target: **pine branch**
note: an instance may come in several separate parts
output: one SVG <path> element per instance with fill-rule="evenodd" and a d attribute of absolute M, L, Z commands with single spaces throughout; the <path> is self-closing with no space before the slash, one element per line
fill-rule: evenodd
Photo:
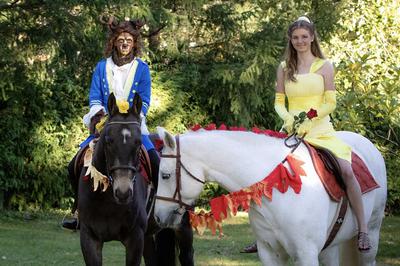
<path fill-rule="evenodd" d="M 0 11 L 1 11 L 14 8 L 20 0 L 14 0 L 13 2 L 2 5 L 0 5 Z"/>
<path fill-rule="evenodd" d="M 34 3 L 29 2 L 29 1 L 25 3 L 21 3 L 20 0 L 14 0 L 14 1 L 8 4 L 2 5 L 0 7 L 0 12 L 3 11 L 12 9 L 17 8 L 19 8 L 27 10 L 31 10 L 44 5 L 45 3 L 43 0 L 37 1 Z"/>
<path fill-rule="evenodd" d="M 160 26 L 156 29 L 148 34 L 143 34 L 142 33 L 143 37 L 149 38 L 158 34 L 159 34 L 159 33 L 162 29 L 166 27 L 166 24 L 164 24 Z"/>

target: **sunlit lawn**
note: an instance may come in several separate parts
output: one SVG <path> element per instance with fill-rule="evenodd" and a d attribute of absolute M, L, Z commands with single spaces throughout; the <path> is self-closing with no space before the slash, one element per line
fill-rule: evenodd
<path fill-rule="evenodd" d="M 60 222 L 63 216 L 63 212 L 41 213 L 27 216 L 21 213 L 11 212 L 0 212 L 0 265 L 84 265 L 79 244 L 79 234 L 60 228 Z M 195 264 L 201 266 L 218 265 L 260 265 L 256 254 L 241 254 L 239 250 L 252 241 L 253 237 L 245 213 L 240 215 L 224 223 L 224 236 L 220 239 L 207 232 L 202 236 L 195 236 Z M 382 228 L 378 259 L 378 265 L 400 265 L 400 217 L 386 217 Z M 124 248 L 119 242 L 105 243 L 104 252 L 104 265 L 124 265 Z"/>

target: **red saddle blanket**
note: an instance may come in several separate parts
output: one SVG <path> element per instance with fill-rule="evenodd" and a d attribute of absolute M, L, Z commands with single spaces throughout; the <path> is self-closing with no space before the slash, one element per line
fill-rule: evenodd
<path fill-rule="evenodd" d="M 330 196 L 332 200 L 339 202 L 341 198 L 345 193 L 345 192 L 340 186 L 335 177 L 325 166 L 316 149 L 308 144 L 307 144 L 315 169 L 321 180 L 326 190 Z M 356 178 L 359 183 L 361 190 L 363 194 L 373 190 L 379 187 L 374 178 L 368 169 L 364 162 L 356 153 L 352 152 L 352 168 Z"/>
<path fill-rule="evenodd" d="M 151 175 L 152 177 L 151 168 L 151 164 L 149 156 L 147 151 L 146 149 L 142 144 L 141 149 L 141 151 L 139 155 L 140 157 L 140 172 L 142 176 L 143 176 L 147 183 L 151 183 Z"/>

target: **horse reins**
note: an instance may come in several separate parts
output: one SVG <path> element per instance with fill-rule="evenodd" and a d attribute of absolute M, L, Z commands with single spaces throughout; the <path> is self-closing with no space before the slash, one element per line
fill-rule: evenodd
<path fill-rule="evenodd" d="M 117 165 L 115 166 L 111 166 L 108 170 L 108 166 L 107 169 L 107 177 L 109 180 L 109 182 L 112 186 L 113 182 L 113 179 L 111 175 L 111 173 L 112 171 L 121 169 L 130 170 L 134 172 L 133 179 L 132 177 L 132 182 L 134 183 L 136 178 L 136 174 L 138 171 L 138 167 L 133 166 L 129 165 Z M 105 127 L 105 131 L 107 127 L 107 126 L 115 124 L 131 124 L 140 126 L 141 124 L 140 122 L 134 121 L 111 121 L 107 123 Z M 107 157 L 105 157 L 106 159 L 106 165 L 108 165 L 107 162 Z M 137 150 L 140 151 L 140 148 Z M 138 163 L 139 165 L 139 161 L 138 159 Z M 106 130 L 106 133 L 105 134 L 108 132 Z M 108 135 L 104 136 L 107 137 L 107 136 Z"/>
<path fill-rule="evenodd" d="M 182 201 L 181 190 L 181 168 L 185 170 L 188 175 L 196 181 L 200 183 L 205 184 L 205 181 L 202 180 L 193 175 L 183 164 L 181 161 L 180 146 L 179 135 L 175 136 L 176 142 L 176 147 L 177 151 L 176 155 L 170 154 L 163 154 L 161 153 L 160 157 L 163 158 L 172 158 L 176 159 L 176 167 L 175 171 L 176 175 L 176 188 L 173 197 L 168 197 L 160 196 L 156 195 L 155 198 L 158 199 L 166 201 L 174 202 L 179 204 L 180 208 L 184 207 L 187 209 L 191 209 L 192 207 L 191 205 L 187 204 Z"/>
<path fill-rule="evenodd" d="M 306 134 L 305 133 L 302 137 L 298 138 L 296 133 L 293 133 L 285 138 L 284 143 L 286 147 L 291 148 L 292 148 L 290 152 L 291 153 L 293 153 L 300 145 L 303 141 Z M 288 144 L 289 139 L 293 137 L 294 138 L 296 142 L 293 144 Z M 282 160 L 282 164 L 286 162 L 287 161 L 287 157 L 286 156 L 284 160 Z"/>

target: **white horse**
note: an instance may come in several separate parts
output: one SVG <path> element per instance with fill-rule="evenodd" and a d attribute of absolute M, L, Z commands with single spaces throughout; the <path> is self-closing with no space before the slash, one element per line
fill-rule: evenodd
<path fill-rule="evenodd" d="M 328 236 L 330 228 L 339 204 L 330 199 L 314 169 L 307 147 L 302 143 L 293 153 L 301 158 L 306 175 L 301 177 L 302 185 L 300 193 L 296 194 L 291 188 L 283 194 L 274 188 L 271 202 L 263 196 L 261 207 L 252 202 L 249 212 L 250 223 L 257 240 L 258 254 L 263 265 L 286 265 L 291 257 L 295 265 L 318 266 L 319 261 L 325 265 L 374 265 L 379 242 L 379 233 L 384 213 L 387 191 L 385 163 L 380 153 L 369 140 L 357 134 L 349 132 L 338 132 L 338 136 L 352 147 L 353 151 L 364 161 L 380 187 L 362 196 L 372 249 L 367 253 L 360 253 L 357 248 L 356 240 L 357 230 L 357 222 L 352 210 L 348 210 L 341 228 L 329 247 L 321 251 Z M 176 139 L 163 128 L 158 128 L 158 132 L 164 143 L 161 160 L 159 182 L 155 207 L 156 219 L 165 227 L 177 227 L 180 223 L 182 206 L 192 205 L 202 190 L 204 182 L 210 181 L 216 182 L 231 192 L 240 190 L 260 181 L 265 177 L 291 152 L 284 144 L 285 140 L 251 132 L 227 131 L 220 130 L 188 132 L 179 136 L 178 150 Z M 181 160 L 181 166 L 176 163 Z M 177 175 L 182 175 L 179 181 Z"/>

